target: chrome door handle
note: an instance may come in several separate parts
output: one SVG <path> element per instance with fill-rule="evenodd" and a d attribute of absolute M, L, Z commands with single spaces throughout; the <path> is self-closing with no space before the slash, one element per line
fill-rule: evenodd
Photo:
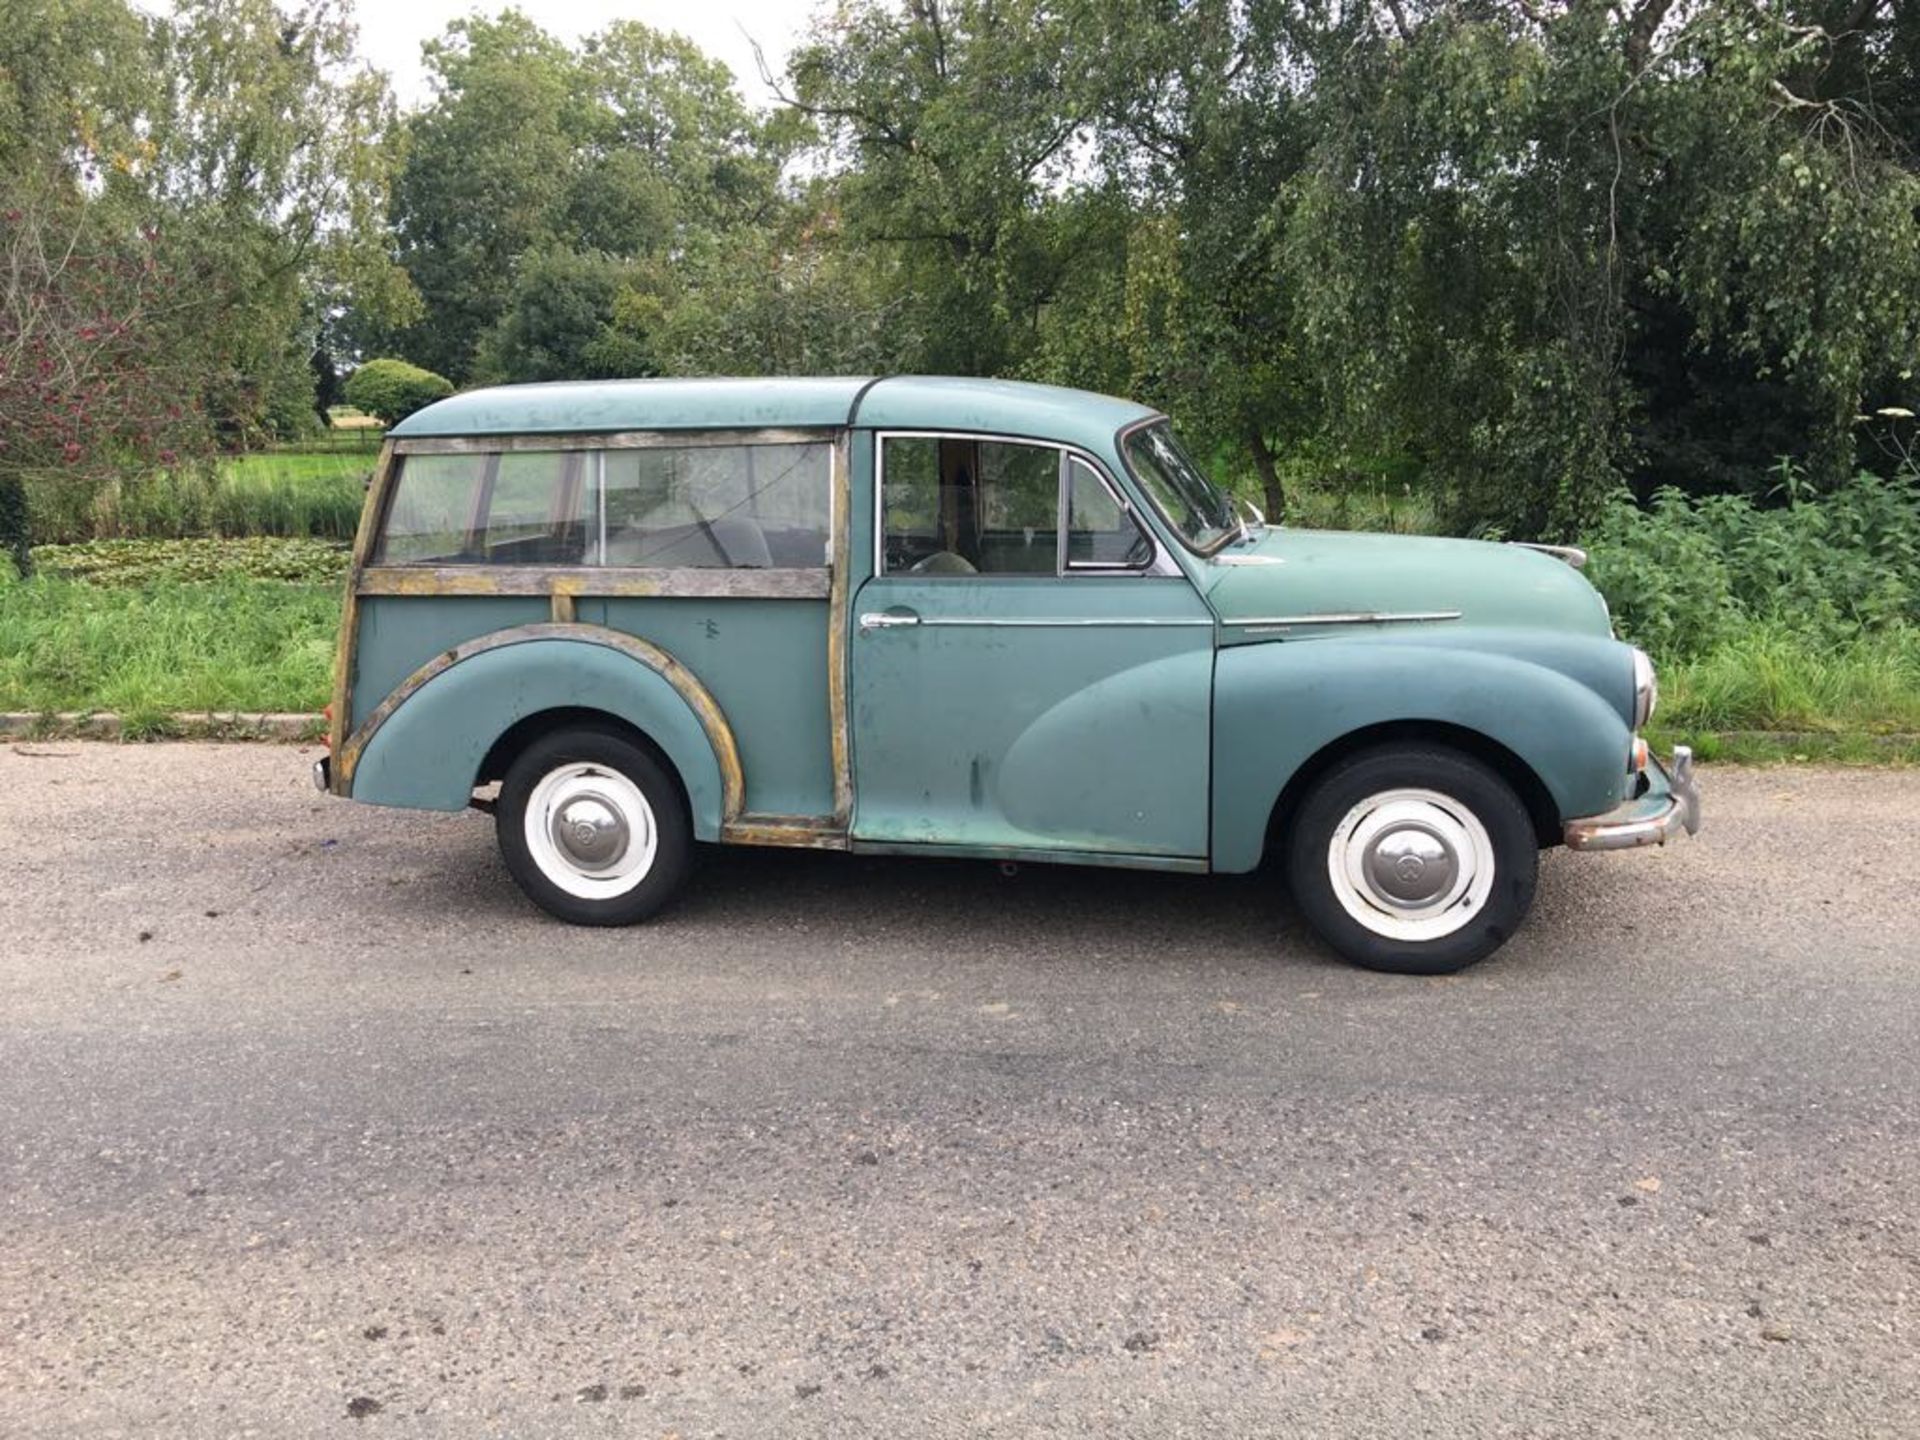
<path fill-rule="evenodd" d="M 862 631 L 878 629 L 916 626 L 921 623 L 919 615 L 909 613 L 886 612 L 868 612 L 860 614 L 858 621 L 859 627 Z"/>

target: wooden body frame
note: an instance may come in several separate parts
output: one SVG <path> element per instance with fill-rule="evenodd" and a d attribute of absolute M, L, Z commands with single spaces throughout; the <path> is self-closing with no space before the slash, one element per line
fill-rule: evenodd
<path fill-rule="evenodd" d="M 657 431 L 580 435 L 515 435 L 387 440 L 381 450 L 353 545 L 337 645 L 329 731 L 332 793 L 350 796 L 355 762 L 382 722 L 411 694 L 465 655 L 528 637 L 518 632 L 482 638 L 426 662 L 349 733 L 361 596 L 548 596 L 551 625 L 524 629 L 567 629 L 582 639 L 597 631 L 602 642 L 631 652 L 658 672 L 691 682 L 678 688 L 696 693 L 695 710 L 707 731 L 727 782 L 728 801 L 721 819 L 721 839 L 729 843 L 845 849 L 854 807 L 847 706 L 846 642 L 850 593 L 851 435 L 846 429 L 750 429 L 711 431 Z M 408 455 L 775 444 L 829 444 L 831 561 L 820 569 L 718 569 L 564 566 L 375 566 L 371 560 L 400 469 L 395 458 Z M 759 815 L 742 811 L 739 751 L 729 722 L 695 675 L 660 648 L 604 627 L 578 624 L 578 600 L 627 597 L 736 599 L 825 599 L 828 604 L 826 655 L 834 810 L 827 816 Z"/>

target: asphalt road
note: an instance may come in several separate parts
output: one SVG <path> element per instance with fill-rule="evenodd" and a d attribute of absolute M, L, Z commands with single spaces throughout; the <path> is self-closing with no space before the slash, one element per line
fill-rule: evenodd
<path fill-rule="evenodd" d="M 1920 774 L 1711 771 L 1703 836 L 1665 853 L 1547 858 L 1532 928 L 1474 973 L 1435 982 L 1348 970 L 1307 937 L 1269 882 L 750 851 L 711 853 L 683 904 L 642 931 L 570 931 L 533 913 L 506 880 L 485 817 L 386 813 L 317 797 L 295 748 L 43 743 L 0 751 L 0 1434 L 11 1436 L 1310 1436 L 1915 1436 L 1920 1419 Z"/>

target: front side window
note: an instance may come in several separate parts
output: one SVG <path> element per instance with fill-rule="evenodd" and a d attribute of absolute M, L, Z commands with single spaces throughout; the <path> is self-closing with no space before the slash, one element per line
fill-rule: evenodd
<path fill-rule="evenodd" d="M 883 572 L 936 575 L 1054 574 L 1057 566 L 1060 451 L 1053 447 L 961 437 L 888 436 L 882 439 Z"/>
<path fill-rule="evenodd" d="M 956 436 L 882 436 L 881 441 L 882 570 L 884 574 L 1034 576 L 1089 569 L 1144 569 L 1153 561 L 1152 543 L 1092 465 L 1057 446 Z M 1060 524 L 1063 494 L 1068 512 L 1065 536 Z"/>
<path fill-rule="evenodd" d="M 821 443 L 659 446 L 620 449 L 404 455 L 373 560 L 377 564 L 566 566 L 599 565 L 651 568 L 821 568 L 828 562 L 832 446 Z"/>
<path fill-rule="evenodd" d="M 1123 449 L 1127 465 L 1160 512 L 1192 548 L 1204 552 L 1214 549 L 1241 528 L 1230 499 L 1197 467 L 1172 434 L 1169 424 L 1163 420 L 1131 430 L 1124 438 Z"/>

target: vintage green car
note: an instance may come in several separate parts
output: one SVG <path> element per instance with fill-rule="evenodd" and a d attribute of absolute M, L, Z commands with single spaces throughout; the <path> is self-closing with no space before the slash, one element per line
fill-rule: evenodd
<path fill-rule="evenodd" d="M 1688 753 L 1662 768 L 1636 735 L 1656 703 L 1647 657 L 1614 638 L 1603 599 L 1576 571 L 1579 554 L 1478 542 L 1295 531 L 1243 512 L 1198 469 L 1154 410 L 1073 389 L 971 379 L 891 377 L 571 383 L 479 389 L 430 405 L 392 430 L 371 486 L 353 555 L 321 789 L 379 805 L 493 811 L 506 865 L 533 902 L 570 923 L 627 924 L 656 912 L 682 885 L 698 842 L 1233 873 L 1277 861 L 1303 914 L 1334 948 L 1361 965 L 1416 974 L 1452 971 L 1486 956 L 1512 934 L 1532 904 L 1540 848 L 1607 849 L 1662 842 L 1699 821 Z"/>

